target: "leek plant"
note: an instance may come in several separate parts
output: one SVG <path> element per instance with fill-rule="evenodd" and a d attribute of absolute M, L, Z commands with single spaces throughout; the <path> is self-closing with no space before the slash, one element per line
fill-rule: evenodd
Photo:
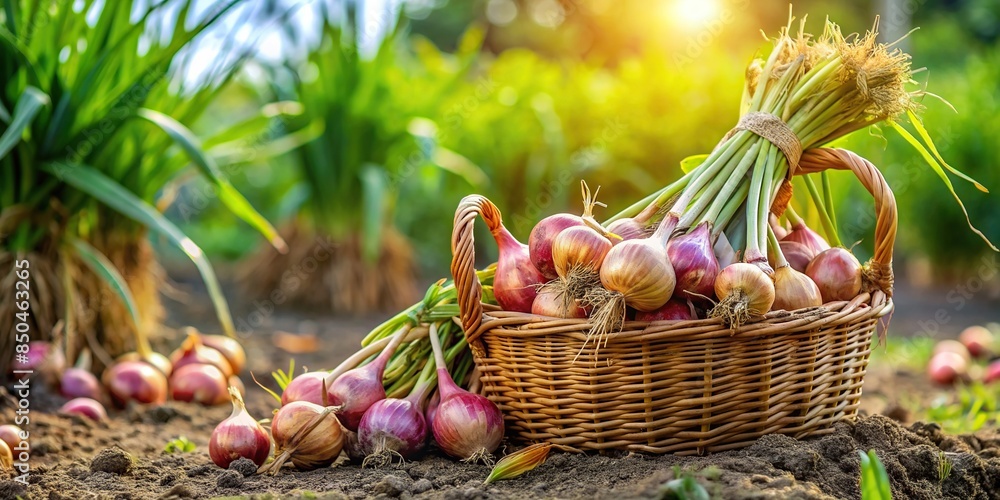
<path fill-rule="evenodd" d="M 0 330 L 10 333 L 17 308 L 13 295 L 14 261 L 30 262 L 30 324 L 33 337 L 47 339 L 56 331 L 63 332 L 67 358 L 74 360 L 85 338 L 102 362 L 137 346 L 131 340 L 155 327 L 161 315 L 158 293 L 158 266 L 146 238 L 151 230 L 177 245 L 195 264 L 213 301 L 223 331 L 233 334 L 232 318 L 215 273 L 200 248 L 161 213 L 157 195 L 189 168 L 201 173 L 230 211 L 261 233 L 279 250 L 286 246 L 273 227 L 232 186 L 224 173 L 241 160 L 219 163 L 184 124 L 191 124 L 208 104 L 227 88 L 245 58 L 232 38 L 224 40 L 222 55 L 212 62 L 200 83 L 192 83 L 183 71 L 192 58 L 201 57 L 192 48 L 201 34 L 227 16 L 239 16 L 242 23 L 255 13 L 238 0 L 217 2 L 196 15 L 192 0 L 164 0 L 142 3 L 83 0 L 79 2 L 0 1 L 0 184 L 0 284 Z M 254 117 L 216 135 L 213 143 L 223 145 L 236 132 L 244 133 L 260 120 Z M 12 334 L 0 336 L 0 352 L 11 353 Z M 6 373 L 7 356 L 0 356 L 0 373 Z"/>
<path fill-rule="evenodd" d="M 421 190 L 416 198 L 409 187 L 420 183 L 426 170 L 449 171 L 461 178 L 473 179 L 479 171 L 464 157 L 439 145 L 436 136 L 438 126 L 433 120 L 445 99 L 460 87 L 480 48 L 482 31 L 470 28 L 453 56 L 444 54 L 424 39 L 411 39 L 396 19 L 372 54 L 366 54 L 359 40 L 372 34 L 359 32 L 353 11 L 337 17 L 324 12 L 322 35 L 303 60 L 269 67 L 273 98 L 301 101 L 304 114 L 289 121 L 292 129 L 308 128 L 307 122 L 321 121 L 322 134 L 294 151 L 289 158 L 297 169 L 297 184 L 288 187 L 288 193 L 302 193 L 293 211 L 298 214 L 282 232 L 291 248 L 286 256 L 267 248 L 249 260 L 244 277 L 248 287 L 266 295 L 281 291 L 281 302 L 345 313 L 356 313 L 403 308 L 416 298 L 416 270 L 411 243 L 396 227 L 395 209 L 401 192 L 407 192 L 407 204 L 419 204 L 422 196 L 429 202 L 440 194 L 431 189 Z"/>

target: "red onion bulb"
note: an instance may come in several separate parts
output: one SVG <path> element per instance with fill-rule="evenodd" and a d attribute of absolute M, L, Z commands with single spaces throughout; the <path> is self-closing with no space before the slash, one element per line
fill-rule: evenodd
<path fill-rule="evenodd" d="M 972 356 L 978 358 L 988 356 L 992 350 L 994 340 L 992 332 L 988 329 L 982 326 L 970 326 L 962 331 L 959 337 L 959 341 L 964 344 Z"/>
<path fill-rule="evenodd" d="M 141 361 L 127 361 L 117 363 L 104 372 L 102 380 L 116 403 L 123 406 L 128 401 L 136 401 L 143 404 L 162 404 L 166 401 L 167 393 L 167 380 L 163 373 L 149 364 Z"/>
<path fill-rule="evenodd" d="M 6 424 L 4 425 L 0 425 L 0 440 L 8 445 L 10 449 L 17 448 L 21 441 L 27 440 L 30 434 L 28 433 L 17 426 L 12 424 Z"/>
<path fill-rule="evenodd" d="M 233 408 L 231 415 L 216 426 L 212 433 L 209 444 L 209 455 L 213 462 L 220 467 L 227 469 L 232 462 L 241 457 L 251 460 L 259 467 L 265 462 L 270 453 L 271 442 L 264 428 L 251 416 L 247 412 L 242 398 L 236 388 L 231 388 L 228 392 L 232 402 Z"/>
<path fill-rule="evenodd" d="M 313 371 L 304 373 L 297 376 L 286 386 L 281 396 L 282 406 L 294 401 L 307 401 L 321 406 L 324 404 L 323 397 L 323 385 L 328 373 L 324 371 Z"/>
<path fill-rule="evenodd" d="M 81 397 L 97 400 L 103 399 L 103 393 L 100 382 L 90 371 L 81 368 L 71 367 L 64 371 L 60 380 L 60 393 L 65 397 L 70 399 Z"/>
<path fill-rule="evenodd" d="M 169 382 L 170 391 L 172 399 L 179 401 L 199 403 L 206 406 L 223 404 L 230 399 L 228 392 L 228 379 L 215 365 L 201 364 L 187 364 L 175 370 L 171 376 Z"/>
<path fill-rule="evenodd" d="M 532 305 L 531 314 L 560 318 L 587 318 L 587 311 L 582 307 L 580 307 L 577 300 L 569 296 L 568 292 L 552 288 L 553 287 L 543 286 L 537 295 Z"/>
<path fill-rule="evenodd" d="M 852 299 L 860 293 L 862 284 L 862 268 L 856 257 L 844 248 L 838 247 L 822 251 L 808 265 L 805 272 L 815 283 L 819 288 L 824 303 L 835 301 L 847 301 Z"/>
<path fill-rule="evenodd" d="M 531 231 L 528 244 L 530 260 L 537 270 L 548 280 L 555 279 L 557 274 L 552 254 L 552 244 L 556 237 L 564 230 L 571 227 L 583 226 L 584 222 L 580 216 L 563 213 L 559 213 L 547 217 L 541 220 Z"/>
<path fill-rule="evenodd" d="M 653 311 L 636 313 L 635 320 L 643 322 L 664 321 L 691 320 L 696 318 L 692 305 L 687 301 L 676 299 L 671 299 L 661 307 Z"/>
<path fill-rule="evenodd" d="M 423 413 L 418 405 L 409 398 L 405 399 L 388 398 L 374 403 L 366 412 L 360 423 L 357 436 L 360 448 L 365 454 L 364 464 L 379 467 L 389 465 L 394 455 L 404 459 L 412 459 L 423 449 L 427 435 L 427 427 Z"/>
<path fill-rule="evenodd" d="M 84 397 L 79 397 L 66 402 L 59 410 L 60 413 L 74 414 L 86 417 L 96 421 L 104 420 L 108 418 L 105 408 L 101 403 L 93 399 Z"/>
<path fill-rule="evenodd" d="M 437 372 L 441 400 L 433 420 L 433 435 L 438 446 L 450 456 L 469 461 L 475 461 L 489 457 L 499 445 L 504 433 L 503 417 L 498 407 L 488 399 L 480 395 L 468 392 L 456 385 L 445 368 L 439 368 Z"/>
<path fill-rule="evenodd" d="M 231 337 L 223 335 L 201 335 L 200 338 L 204 346 L 214 349 L 222 354 L 232 368 L 233 374 L 239 375 L 246 366 L 246 355 L 244 350 L 239 341 Z"/>
<path fill-rule="evenodd" d="M 822 252 L 831 248 L 828 242 L 818 234 L 803 223 L 793 224 L 792 230 L 780 240 L 785 241 L 792 241 L 800 243 L 807 247 L 815 256 Z"/>
<path fill-rule="evenodd" d="M 666 247 L 670 262 L 674 269 L 676 280 L 674 292 L 678 297 L 693 300 L 703 300 L 709 299 L 713 296 L 715 280 L 720 271 L 719 263 L 714 253 L 711 238 L 711 232 L 708 222 L 703 222 L 689 233 L 670 239 Z"/>
<path fill-rule="evenodd" d="M 371 405 L 380 400 L 385 399 L 386 395 L 383 383 L 383 378 L 386 365 L 398 346 L 406 336 L 410 328 L 406 326 L 397 331 L 383 350 L 371 363 L 345 372 L 336 376 L 339 368 L 327 376 L 327 405 L 340 407 L 336 415 L 345 428 L 351 431 L 356 432 L 364 414 Z M 330 377 L 337 376 L 331 383 Z"/>
<path fill-rule="evenodd" d="M 546 278 L 533 266 L 529 253 L 528 246 L 521 243 L 514 238 L 502 224 L 493 233 L 499 248 L 499 256 L 495 272 L 493 288 L 495 297 L 498 303 L 505 311 L 530 312 L 532 303 L 537 293 L 538 286 L 546 282 Z"/>
<path fill-rule="evenodd" d="M 614 221 L 607 226 L 608 232 L 618 236 L 622 240 L 614 240 L 613 243 L 617 243 L 620 241 L 635 239 L 639 239 L 647 237 L 646 226 L 632 218 L 623 218 Z"/>
<path fill-rule="evenodd" d="M 187 337 L 180 347 L 171 354 L 170 360 L 175 371 L 186 365 L 193 364 L 209 364 L 214 365 L 227 377 L 234 374 L 233 368 L 222 353 L 212 348 L 206 346 L 202 344 L 201 337 L 197 331 L 192 328 L 190 328 Z"/>

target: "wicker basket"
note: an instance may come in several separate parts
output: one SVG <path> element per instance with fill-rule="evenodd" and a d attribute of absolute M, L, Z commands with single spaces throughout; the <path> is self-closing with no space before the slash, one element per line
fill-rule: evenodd
<path fill-rule="evenodd" d="M 481 196 L 467 196 L 457 210 L 452 242 L 453 258 L 451 269 L 458 290 L 461 319 L 482 380 L 484 393 L 504 411 L 507 436 L 519 441 L 554 443 L 575 450 L 624 450 L 691 455 L 746 447 L 765 434 L 780 433 L 798 438 L 830 433 L 834 423 L 856 415 L 877 321 L 892 311 L 892 249 L 896 231 L 896 203 L 881 174 L 872 164 L 847 150 L 815 149 L 805 153 L 796 174 L 832 169 L 852 170 L 874 198 L 877 216 L 875 254 L 866 267 L 864 291 L 852 300 L 791 312 L 777 311 L 732 331 L 718 319 L 643 323 L 628 321 L 595 352 L 594 342 L 586 343 L 590 323 L 580 319 L 556 319 L 506 311 L 481 304 L 482 289 L 475 273 L 473 227 L 478 216 L 494 229 L 502 217 L 493 204 Z"/>

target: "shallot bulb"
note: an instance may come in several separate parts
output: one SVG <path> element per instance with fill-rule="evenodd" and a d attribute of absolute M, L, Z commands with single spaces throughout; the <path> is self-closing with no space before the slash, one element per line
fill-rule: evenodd
<path fill-rule="evenodd" d="M 163 373 L 149 364 L 141 361 L 127 361 L 117 363 L 107 369 L 102 377 L 102 381 L 117 404 L 124 406 L 127 401 L 134 401 L 144 404 L 162 404 L 166 401 L 167 393 L 167 380 Z"/>
<path fill-rule="evenodd" d="M 808 307 L 820 306 L 823 302 L 818 286 L 806 275 L 787 265 L 776 269 L 772 277 L 774 281 L 774 301 L 771 309 L 791 311 Z"/>
<path fill-rule="evenodd" d="M 304 401 L 294 401 L 280 408 L 272 419 L 271 432 L 275 447 L 275 460 L 259 472 L 271 471 L 276 474 L 285 462 L 290 460 L 297 469 L 306 471 L 328 466 L 336 460 L 343 447 L 344 435 L 341 425 L 331 414 L 331 408 L 327 408 Z"/>
<path fill-rule="evenodd" d="M 995 382 L 1000 381 L 1000 358 L 990 363 L 987 367 L 985 373 L 983 377 L 983 383 L 987 384 L 991 384 Z"/>
<path fill-rule="evenodd" d="M 357 434 L 360 448 L 365 454 L 364 465 L 385 466 L 391 463 L 393 455 L 404 459 L 411 459 L 421 452 L 425 444 L 428 431 L 425 419 L 418 400 L 411 398 L 402 399 L 388 398 L 377 402 L 370 407 L 362 419 Z"/>
<path fill-rule="evenodd" d="M 671 239 L 667 244 L 666 248 L 670 263 L 676 276 L 676 282 L 674 293 L 677 297 L 693 300 L 709 300 L 713 293 L 715 280 L 720 270 L 718 261 L 714 254 L 709 224 L 707 221 L 700 224 L 691 232 Z"/>
<path fill-rule="evenodd" d="M 11 450 L 18 447 L 21 441 L 27 440 L 30 434 L 23 430 L 19 427 L 13 424 L 7 424 L 3 425 L 0 425 L 0 440 L 8 445 Z"/>
<path fill-rule="evenodd" d="M 210 364 L 215 366 L 227 377 L 233 375 L 234 371 L 228 360 L 220 351 L 203 345 L 200 334 L 194 328 L 189 328 L 187 337 L 180 347 L 171 354 L 170 359 L 174 370 L 178 370 L 183 366 L 190 364 Z"/>
<path fill-rule="evenodd" d="M 587 312 L 584 308 L 580 306 L 577 300 L 571 296 L 567 290 L 559 289 L 557 287 L 546 285 L 541 288 L 532 304 L 531 314 L 560 318 L 587 318 Z"/>
<path fill-rule="evenodd" d="M 804 272 L 810 261 L 814 258 L 816 254 L 803 244 L 794 241 L 782 240 L 778 242 L 780 250 L 787 262 L 793 269 L 800 272 Z M 777 267 L 776 259 L 770 259 L 773 267 Z M 769 257 L 771 257 L 772 249 L 769 248 Z"/>
<path fill-rule="evenodd" d="M 969 326 L 960 333 L 959 340 L 968 350 L 973 357 L 980 358 L 988 356 L 991 352 L 993 348 L 994 338 L 993 333 L 988 329 L 982 326 Z"/>
<path fill-rule="evenodd" d="M 940 385 L 949 385 L 963 379 L 966 375 L 968 368 L 968 360 L 955 352 L 941 352 L 932 356 L 928 366 L 928 373 L 932 381 Z"/>
<path fill-rule="evenodd" d="M 216 366 L 207 364 L 187 364 L 175 370 L 170 377 L 169 384 L 172 399 L 179 401 L 199 403 L 206 406 L 223 404 L 231 398 L 228 394 L 228 379 Z"/>
<path fill-rule="evenodd" d="M 492 453 L 499 445 L 504 433 L 503 416 L 498 407 L 488 399 L 480 395 L 471 393 L 459 387 L 452 379 L 446 367 L 443 354 L 436 330 L 436 325 L 432 325 L 429 334 L 434 352 L 437 371 L 440 402 L 433 418 L 432 431 L 437 445 L 450 456 L 468 461 L 488 460 Z"/>
<path fill-rule="evenodd" d="M 66 402 L 59 410 L 60 413 L 73 414 L 83 416 L 96 421 L 104 420 L 108 418 L 104 406 L 99 402 L 93 399 L 84 397 L 79 397 Z"/>
<path fill-rule="evenodd" d="M 103 399 L 103 393 L 100 382 L 90 371 L 82 368 L 73 367 L 67 369 L 63 374 L 60 380 L 60 394 L 67 398 L 71 398 L 83 397 L 98 400 Z"/>
<path fill-rule="evenodd" d="M 568 228 L 582 226 L 584 222 L 580 216 L 569 214 L 562 213 L 549 216 L 541 220 L 531 231 L 528 245 L 530 261 L 541 274 L 548 280 L 555 279 L 558 275 L 553 261 L 552 248 L 554 239 L 564 230 Z"/>
<path fill-rule="evenodd" d="M 672 221 L 665 220 L 654 235 L 648 238 L 628 240 L 615 245 L 608 253 L 600 270 L 601 283 L 607 290 L 621 294 L 625 303 L 639 311 L 652 311 L 662 306 L 673 295 L 676 283 L 676 277 L 667 252 L 665 241 L 676 222 L 676 218 L 671 216 Z M 671 225 L 666 230 L 663 224 Z"/>
<path fill-rule="evenodd" d="M 768 222 L 771 229 L 779 240 L 785 237 L 790 231 L 783 226 L 780 222 L 777 216 L 771 213 L 768 218 Z"/>
<path fill-rule="evenodd" d="M 697 318 L 693 307 L 690 302 L 677 299 L 671 299 L 661 307 L 653 311 L 636 313 L 635 320 L 643 322 L 665 321 L 692 320 Z"/>
<path fill-rule="evenodd" d="M 293 401 L 308 401 L 322 406 L 324 403 L 323 399 L 324 391 L 323 385 L 325 380 L 329 373 L 324 371 L 313 371 L 304 373 L 294 378 L 285 388 L 281 395 L 281 404 L 285 405 Z"/>
<path fill-rule="evenodd" d="M 223 335 L 201 335 L 200 338 L 204 346 L 214 349 L 222 354 L 230 365 L 234 374 L 240 374 L 246 366 L 246 355 L 244 350 L 239 341 L 231 337 Z"/>
<path fill-rule="evenodd" d="M 791 231 L 780 240 L 785 241 L 792 241 L 803 244 L 815 255 L 831 248 L 825 239 L 807 226 L 803 222 L 794 223 Z"/>
<path fill-rule="evenodd" d="M 221 468 L 228 468 L 232 462 L 242 457 L 250 460 L 259 467 L 264 464 L 270 453 L 271 447 L 271 441 L 266 431 L 253 417 L 248 414 L 240 393 L 234 388 L 230 388 L 228 392 L 232 402 L 233 408 L 231 415 L 216 426 L 211 435 L 209 446 L 209 455 L 213 462 Z"/>
<path fill-rule="evenodd" d="M 356 432 L 363 416 L 370 406 L 376 402 L 386 398 L 383 382 L 383 378 L 386 365 L 400 343 L 410 329 L 407 325 L 394 334 L 392 339 L 375 360 L 368 364 L 345 372 L 337 376 L 336 370 L 327 376 L 327 400 L 326 404 L 340 407 L 336 416 L 346 429 Z"/>
<path fill-rule="evenodd" d="M 561 277 L 568 277 L 571 272 L 579 271 L 594 273 L 598 272 L 608 252 L 613 246 L 610 240 L 591 227 L 585 225 L 566 229 L 557 236 L 552 245 L 552 254 L 557 273 Z"/>
<path fill-rule="evenodd" d="M 852 299 L 860 293 L 862 284 L 862 267 L 856 257 L 844 248 L 836 247 L 824 251 L 818 254 L 808 265 L 805 272 L 818 286 L 824 302 L 841 301 L 847 301 Z"/>
<path fill-rule="evenodd" d="M 499 224 L 493 233 L 499 248 L 499 256 L 494 276 L 494 295 L 498 303 L 504 310 L 519 312 L 530 312 L 532 303 L 537 293 L 537 287 L 546 281 L 544 277 L 532 264 L 529 254 L 528 246 L 518 242 L 503 225 Z"/>
<path fill-rule="evenodd" d="M 775 287 L 773 281 L 759 266 L 747 263 L 735 263 L 722 269 L 715 282 L 715 292 L 720 301 L 710 312 L 710 317 L 722 317 L 725 323 L 733 328 L 737 328 L 751 319 L 752 316 L 762 315 L 770 311 L 775 299 Z"/>
<path fill-rule="evenodd" d="M 24 354 L 26 358 L 18 358 L 12 354 L 13 361 L 10 366 L 12 370 L 34 372 L 28 376 L 40 375 L 45 382 L 55 384 L 66 367 L 66 360 L 61 350 L 52 343 L 44 341 L 30 341 L 27 345 L 27 352 L 16 354 Z M 27 374 L 19 374 L 19 377 L 23 377 Z"/>

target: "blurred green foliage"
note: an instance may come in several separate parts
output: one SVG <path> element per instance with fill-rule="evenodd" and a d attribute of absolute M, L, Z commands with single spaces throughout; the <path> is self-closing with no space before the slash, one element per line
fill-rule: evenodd
<path fill-rule="evenodd" d="M 495 200 L 513 234 L 524 241 L 534 221 L 555 211 L 580 210 L 576 184 L 580 177 L 602 188 L 600 196 L 610 207 L 597 217 L 613 213 L 678 176 L 677 163 L 686 156 L 709 151 L 736 120 L 746 63 L 768 48 L 759 31 L 772 34 L 788 21 L 788 5 L 719 0 L 714 17 L 701 24 L 683 22 L 671 8 L 676 2 L 607 1 L 515 2 L 515 17 L 497 23 L 489 12 L 498 2 L 483 0 L 468 2 L 437 2 L 409 6 L 409 31 L 393 35 L 399 51 L 424 59 L 417 67 L 400 62 L 383 85 L 386 94 L 422 103 L 417 140 L 444 148 L 462 160 L 463 176 L 432 161 L 409 164 L 407 181 L 398 185 L 398 205 L 390 212 L 396 225 L 413 240 L 429 277 L 446 271 L 452 212 L 462 196 L 476 191 Z M 1000 71 L 1000 52 L 989 20 L 997 8 L 988 0 L 948 2 L 928 0 L 917 5 L 910 24 L 923 27 L 902 41 L 918 68 L 929 67 L 914 78 L 955 105 L 958 115 L 936 99 L 925 98 L 927 128 L 947 160 L 993 190 L 1000 189 L 1000 173 L 995 169 Z M 961 212 L 938 178 L 893 131 L 861 132 L 838 143 L 868 157 L 882 169 L 896 193 L 900 210 L 898 256 L 930 255 L 939 270 L 971 268 L 988 247 L 965 226 Z M 867 258 L 874 229 L 871 198 L 847 172 L 831 175 L 842 238 L 847 245 L 860 240 L 859 257 Z M 405 81 L 427 73 L 426 53 L 447 65 L 471 22 L 487 26 L 482 52 L 460 82 L 443 94 Z M 827 14 L 849 33 L 871 28 L 877 5 L 869 0 L 795 2 L 795 16 L 811 15 L 807 29 L 816 29 Z M 994 241 L 1000 241 L 1000 224 L 990 197 L 963 183 L 955 183 L 975 225 Z M 284 199 L 268 193 L 274 182 L 260 182 L 255 191 L 272 202 L 261 210 L 273 215 Z M 881 21 L 884 32 L 906 32 L 909 26 L 891 14 Z M 397 115 L 373 113 L 383 106 L 373 106 L 371 120 L 394 120 L 392 127 L 414 124 Z M 393 158 L 375 158 L 390 172 L 400 168 Z M 974 31 L 962 21 L 979 12 Z M 491 245 L 484 245 L 484 260 L 495 255 Z M 309 91 L 334 93 L 321 84 Z M 256 203 L 258 193 L 241 186 Z M 274 172 L 262 176 L 272 180 L 281 176 Z"/>

